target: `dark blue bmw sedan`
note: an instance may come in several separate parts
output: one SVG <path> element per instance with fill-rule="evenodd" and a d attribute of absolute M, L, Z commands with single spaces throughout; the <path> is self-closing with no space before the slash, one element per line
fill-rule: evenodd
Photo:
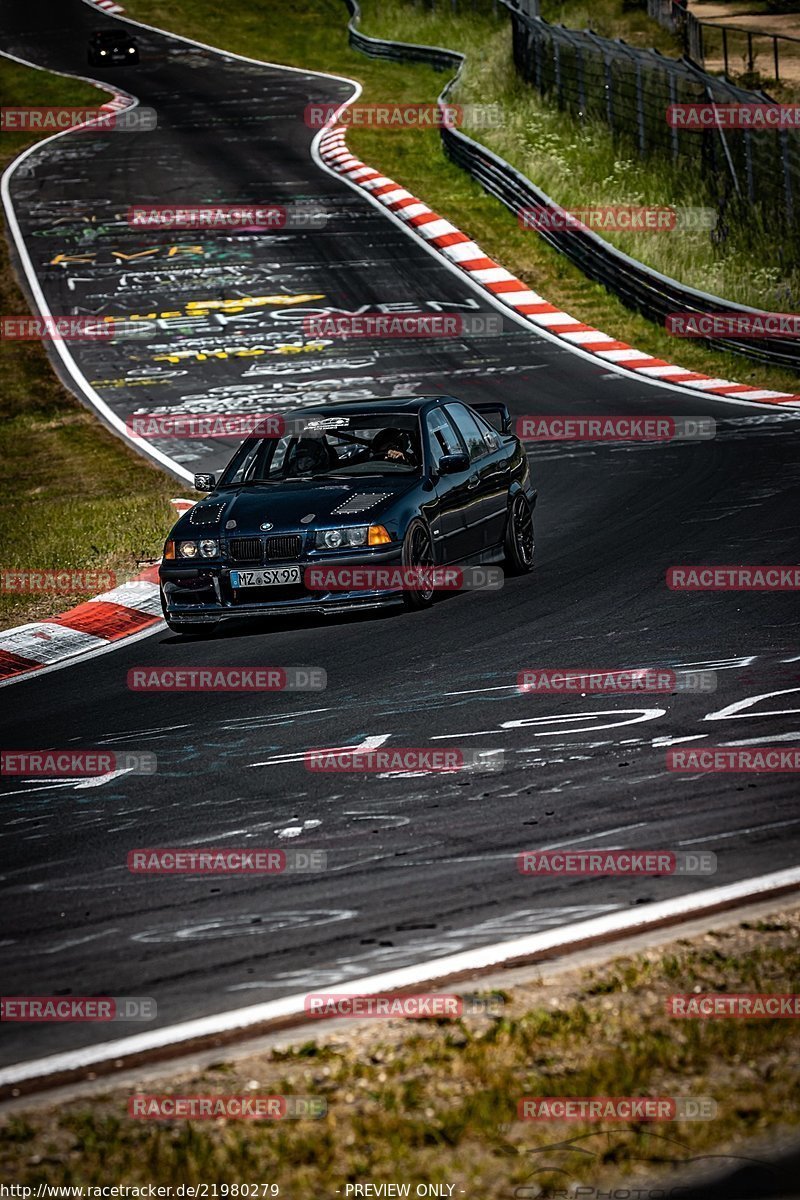
<path fill-rule="evenodd" d="M 449 395 L 382 399 L 301 409 L 287 415 L 269 435 L 247 437 L 217 480 L 213 475 L 196 475 L 195 489 L 211 493 L 179 518 L 166 540 L 160 571 L 162 606 L 167 625 L 177 633 L 191 633 L 225 619 L 303 612 L 332 613 L 402 603 L 409 609 L 430 605 L 443 569 L 471 567 L 502 562 L 506 572 L 523 573 L 532 569 L 534 553 L 533 513 L 536 497 L 524 448 L 512 431 L 508 411 L 503 404 L 468 405 Z"/>

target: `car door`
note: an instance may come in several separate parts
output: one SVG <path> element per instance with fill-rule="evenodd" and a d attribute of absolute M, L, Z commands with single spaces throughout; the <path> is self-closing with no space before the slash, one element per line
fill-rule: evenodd
<path fill-rule="evenodd" d="M 466 548 L 462 554 L 469 555 L 500 546 L 503 539 L 507 516 L 509 480 L 509 463 L 507 453 L 498 434 L 479 415 L 471 413 L 462 403 L 452 402 L 443 406 L 463 440 L 470 458 L 469 501 L 464 511 Z"/>
<path fill-rule="evenodd" d="M 459 435 L 440 406 L 427 412 L 425 427 L 430 466 L 437 498 L 437 512 L 432 528 L 437 549 L 437 563 L 457 562 L 469 553 L 465 512 L 473 495 L 469 487 L 471 473 L 469 469 L 449 475 L 438 475 L 438 464 L 441 457 L 447 454 L 465 453 L 466 449 Z"/>

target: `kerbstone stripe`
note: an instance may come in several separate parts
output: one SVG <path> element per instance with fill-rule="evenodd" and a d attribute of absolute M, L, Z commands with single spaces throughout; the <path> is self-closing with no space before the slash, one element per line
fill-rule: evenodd
<path fill-rule="evenodd" d="M 721 398 L 726 396 L 772 404 L 800 403 L 800 395 L 759 388 L 715 378 L 674 365 L 631 346 L 587 325 L 556 308 L 484 253 L 476 243 L 416 197 L 351 154 L 345 144 L 347 129 L 343 126 L 332 126 L 320 137 L 319 150 L 323 161 L 330 167 L 371 193 L 376 199 L 498 300 L 521 315 L 533 326 L 543 327 L 566 342 L 633 373 L 665 379 L 672 385 L 687 384 Z"/>

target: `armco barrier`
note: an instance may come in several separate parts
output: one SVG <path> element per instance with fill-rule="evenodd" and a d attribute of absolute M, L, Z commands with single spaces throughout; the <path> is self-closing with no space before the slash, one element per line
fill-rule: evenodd
<path fill-rule="evenodd" d="M 667 315 L 676 312 L 733 312 L 756 315 L 761 311 L 689 287 L 644 265 L 613 246 L 591 230 L 537 230 L 536 233 L 571 261 L 589 278 L 602 284 L 630 308 L 663 326 Z M 440 131 L 445 154 L 479 183 L 484 190 L 502 202 L 515 216 L 521 208 L 561 211 L 551 198 L 509 163 L 455 127 L 444 125 Z M 461 72 L 465 56 L 445 48 L 387 41 L 362 34 L 357 27 L 361 12 L 357 0 L 343 0 L 351 15 L 348 30 L 350 45 L 370 57 L 394 61 L 427 63 L 438 70 L 452 70 L 454 74 L 439 96 L 439 105 L 444 105 Z M 704 339 L 705 344 L 764 363 L 800 370 L 800 346 L 791 339 L 742 339 L 721 337 Z M 518 13 L 510 4 L 513 19 Z"/>

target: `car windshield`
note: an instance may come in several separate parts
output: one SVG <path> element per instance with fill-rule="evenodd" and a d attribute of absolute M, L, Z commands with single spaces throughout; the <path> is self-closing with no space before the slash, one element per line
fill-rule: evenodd
<path fill-rule="evenodd" d="M 371 475 L 418 475 L 422 471 L 418 417 L 407 413 L 364 413 L 333 416 L 311 414 L 305 419 L 305 430 L 278 437 L 250 439 L 237 451 L 220 480 L 222 486 L 268 483 L 292 479 L 338 478 Z"/>

